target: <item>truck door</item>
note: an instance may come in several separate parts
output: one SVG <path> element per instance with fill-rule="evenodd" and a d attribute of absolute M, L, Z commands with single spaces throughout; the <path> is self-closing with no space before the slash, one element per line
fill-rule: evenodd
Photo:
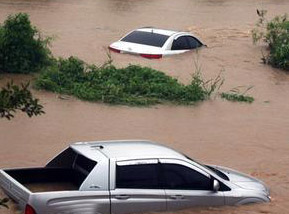
<path fill-rule="evenodd" d="M 114 164 L 115 169 L 111 169 L 111 172 L 116 172 L 111 174 L 112 187 L 110 192 L 111 196 L 111 213 L 113 214 L 134 213 L 138 212 L 157 211 L 162 211 L 166 210 L 166 202 L 165 191 L 160 187 L 159 182 L 159 169 L 158 171 L 159 164 L 157 159 L 146 159 L 148 160 L 119 161 Z"/>
<path fill-rule="evenodd" d="M 208 174 L 199 168 L 191 164 L 181 160 L 167 159 L 160 159 L 161 173 L 162 182 L 166 193 L 167 201 L 167 209 L 170 210 L 181 209 L 196 206 L 217 206 L 224 205 L 224 196 L 223 192 L 217 191 L 218 192 L 213 191 L 212 179 L 209 174 Z"/>

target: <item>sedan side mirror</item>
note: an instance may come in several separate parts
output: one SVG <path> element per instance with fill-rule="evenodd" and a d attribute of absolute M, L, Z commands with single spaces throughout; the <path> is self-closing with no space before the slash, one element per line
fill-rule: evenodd
<path fill-rule="evenodd" d="M 214 179 L 213 182 L 213 191 L 215 192 L 219 192 L 217 191 L 221 188 L 220 187 L 219 181 L 218 181 Z"/>

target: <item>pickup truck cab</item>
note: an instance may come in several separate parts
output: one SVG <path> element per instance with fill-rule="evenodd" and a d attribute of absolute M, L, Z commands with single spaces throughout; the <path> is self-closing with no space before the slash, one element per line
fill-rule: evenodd
<path fill-rule="evenodd" d="M 269 190 L 261 181 L 228 168 L 204 165 L 197 162 L 174 150 L 159 144 L 148 141 L 137 140 L 132 141 L 111 141 L 81 142 L 72 144 L 49 162 L 44 168 L 6 169 L 0 170 L 0 185 L 6 194 L 16 201 L 25 214 L 122 214 L 151 211 L 162 211 L 179 209 L 197 206 L 210 206 L 235 205 L 270 201 Z"/>

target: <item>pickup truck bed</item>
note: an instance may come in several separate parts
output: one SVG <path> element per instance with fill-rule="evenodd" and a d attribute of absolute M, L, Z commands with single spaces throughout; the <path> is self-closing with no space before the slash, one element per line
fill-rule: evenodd
<path fill-rule="evenodd" d="M 69 212 L 65 211 L 65 213 L 77 214 L 80 213 L 98 213 L 96 210 L 102 213 L 109 213 L 110 207 L 110 203 L 108 187 L 108 160 L 99 150 L 92 150 L 92 152 L 79 151 L 69 147 L 63 151 L 49 162 L 45 167 L 34 168 L 0 169 L 0 185 L 6 194 L 16 202 L 21 210 L 28 209 L 27 213 L 40 214 L 63 214 L 66 209 L 70 210 Z M 89 177 L 90 172 L 97 166 L 94 176 Z M 101 206 L 94 206 L 100 202 Z M 95 176 L 98 171 L 100 176 Z M 89 182 L 85 183 L 88 178 Z M 86 210 L 91 209 L 91 212 Z"/>
<path fill-rule="evenodd" d="M 85 177 L 82 173 L 73 169 L 69 168 L 30 168 L 28 169 L 22 169 L 4 170 L 6 173 L 20 183 L 32 192 L 44 192 L 53 191 L 74 190 L 78 190 L 81 183 Z"/>
<path fill-rule="evenodd" d="M 67 191 L 78 190 L 78 186 L 75 185 L 75 184 L 68 182 L 46 182 L 42 182 L 40 183 L 30 183 L 25 185 L 26 188 L 30 190 L 30 191 L 35 193 L 40 192 L 45 192 L 62 191 Z"/>

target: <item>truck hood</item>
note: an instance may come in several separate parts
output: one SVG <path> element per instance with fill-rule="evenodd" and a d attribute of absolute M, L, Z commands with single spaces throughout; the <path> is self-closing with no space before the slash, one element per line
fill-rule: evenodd
<path fill-rule="evenodd" d="M 240 187 L 244 189 L 253 190 L 257 190 L 262 191 L 269 195 L 269 190 L 263 182 L 246 174 L 242 173 L 232 169 L 226 167 L 216 166 L 212 166 L 215 168 L 225 174 L 229 178 L 230 182 L 231 182 Z"/>

